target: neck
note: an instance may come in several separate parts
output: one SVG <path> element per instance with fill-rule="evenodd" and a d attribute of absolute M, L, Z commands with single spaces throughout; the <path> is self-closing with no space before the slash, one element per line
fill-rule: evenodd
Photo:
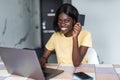
<path fill-rule="evenodd" d="M 71 37 L 72 35 L 73 29 L 72 29 L 63 35 L 67 36 L 65 37 Z"/>

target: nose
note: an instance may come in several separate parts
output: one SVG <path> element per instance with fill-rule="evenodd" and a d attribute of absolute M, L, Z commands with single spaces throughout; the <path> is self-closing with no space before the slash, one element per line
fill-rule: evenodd
<path fill-rule="evenodd" d="M 65 22 L 63 20 L 61 23 L 62 28 L 63 27 L 65 26 Z"/>

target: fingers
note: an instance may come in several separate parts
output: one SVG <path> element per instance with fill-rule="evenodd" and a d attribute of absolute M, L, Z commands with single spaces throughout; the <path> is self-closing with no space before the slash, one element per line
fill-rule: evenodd
<path fill-rule="evenodd" d="M 45 68 L 46 66 L 46 60 L 43 58 L 40 59 L 40 64 L 42 68 Z"/>
<path fill-rule="evenodd" d="M 82 27 L 80 23 L 76 23 L 74 26 L 74 30 L 80 32 Z"/>
<path fill-rule="evenodd" d="M 77 37 L 79 34 L 82 28 L 81 24 L 80 23 L 76 23 L 74 26 L 73 33 L 72 32 L 73 37 Z"/>

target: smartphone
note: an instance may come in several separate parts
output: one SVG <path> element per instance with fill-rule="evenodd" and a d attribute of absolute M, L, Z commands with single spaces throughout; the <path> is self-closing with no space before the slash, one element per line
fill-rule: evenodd
<path fill-rule="evenodd" d="M 78 80 L 93 80 L 93 77 L 92 77 L 87 74 L 83 72 L 79 72 L 72 74 L 74 75 L 74 79 L 75 78 Z"/>
<path fill-rule="evenodd" d="M 78 17 L 78 23 L 79 21 L 81 25 L 84 26 L 85 19 L 85 15 L 83 14 L 79 14 Z M 76 24 L 74 20 L 73 26 Z"/>
<path fill-rule="evenodd" d="M 78 18 L 78 22 L 80 22 L 83 27 L 84 25 L 85 19 L 85 15 L 83 14 L 79 14 Z"/>

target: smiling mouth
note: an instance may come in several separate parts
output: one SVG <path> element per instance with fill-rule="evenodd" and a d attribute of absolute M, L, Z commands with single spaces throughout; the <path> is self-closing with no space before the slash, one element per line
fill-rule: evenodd
<path fill-rule="evenodd" d="M 67 28 L 61 28 L 61 30 L 65 31 Z"/>

